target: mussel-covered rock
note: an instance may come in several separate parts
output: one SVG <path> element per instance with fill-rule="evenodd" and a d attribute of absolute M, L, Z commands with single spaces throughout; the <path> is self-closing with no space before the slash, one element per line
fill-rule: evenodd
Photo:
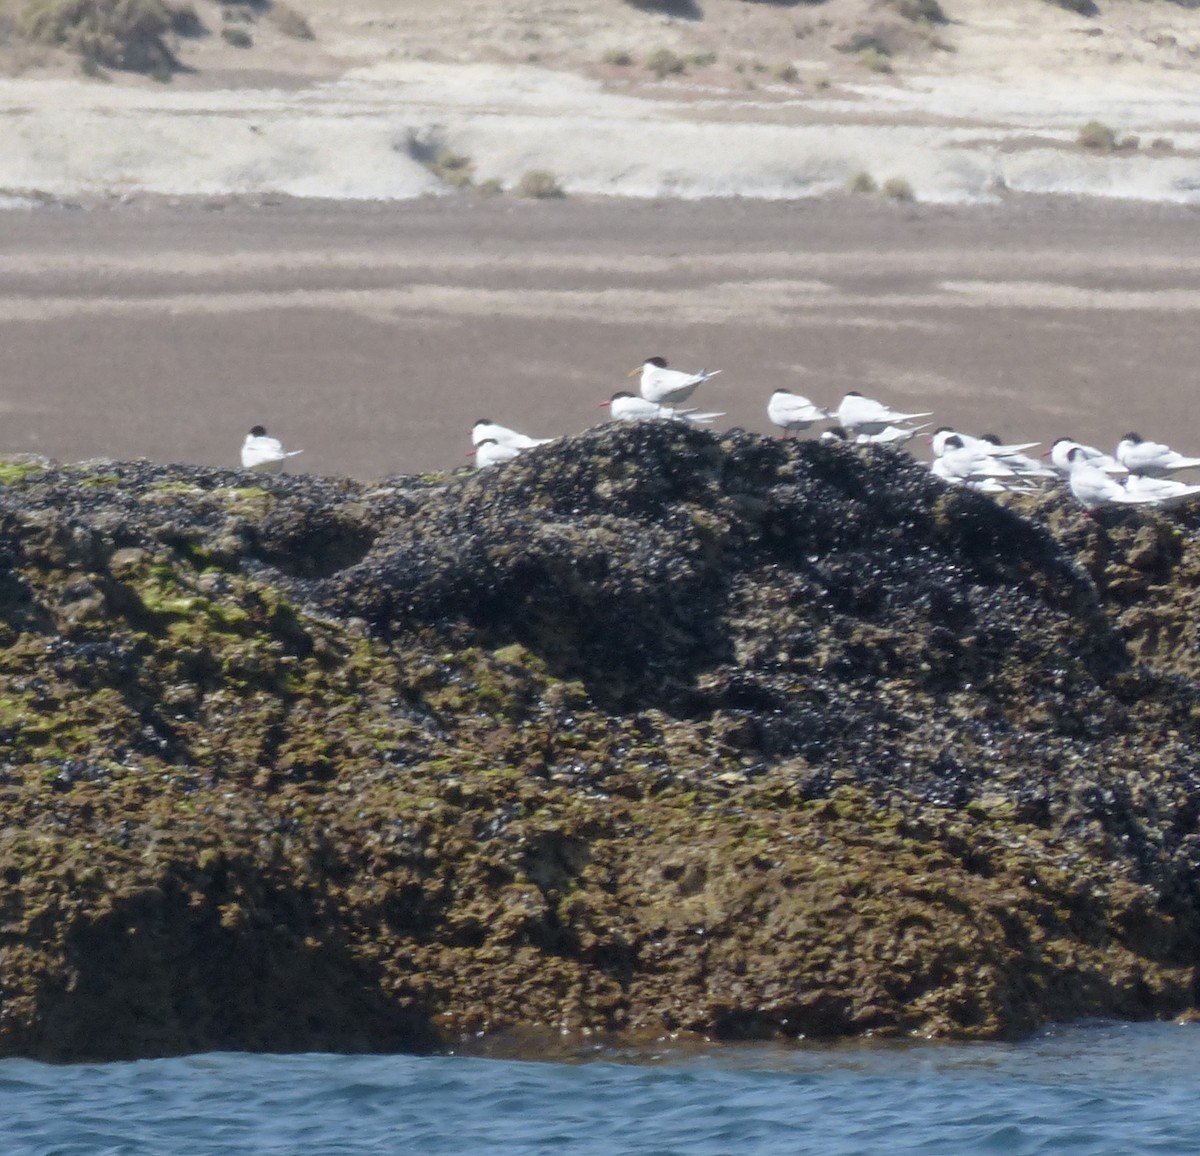
<path fill-rule="evenodd" d="M 541 445 L 501 468 L 371 483 L 134 463 L 10 461 L 0 485 L 0 1052 L 61 1059 L 142 1056 L 212 1048 L 382 1050 L 435 1048 L 466 1033 L 531 1030 L 753 1038 L 907 1033 L 967 1037 L 1018 1035 L 1051 1018 L 1177 1016 L 1194 1010 L 1200 937 L 1200 686 L 1197 657 L 1200 526 L 1185 513 L 1084 516 L 1059 492 L 999 502 L 945 487 L 905 454 L 642 422 Z"/>

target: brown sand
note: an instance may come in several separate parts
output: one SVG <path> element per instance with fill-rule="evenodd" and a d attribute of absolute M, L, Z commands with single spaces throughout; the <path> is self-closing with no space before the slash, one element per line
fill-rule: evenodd
<path fill-rule="evenodd" d="M 245 428 L 259 421 L 303 453 L 294 469 L 369 477 L 464 465 L 471 424 L 482 415 L 538 435 L 573 433 L 605 419 L 597 403 L 630 384 L 625 371 L 656 353 L 682 368 L 722 368 L 694 401 L 729 414 L 718 423 L 766 431 L 765 401 L 781 385 L 833 405 L 851 387 L 971 431 L 1046 442 L 1064 433 L 1108 447 L 1131 427 L 1194 454 L 1200 447 L 1194 375 L 1200 360 L 1200 233 L 1195 209 L 1096 202 L 1016 200 L 997 207 L 947 208 L 848 197 L 795 203 L 570 201 L 531 203 L 463 197 L 372 206 L 290 202 L 265 206 L 182 206 L 148 202 L 83 210 L 4 213 L 0 242 L 0 448 L 68 461 L 101 456 L 234 465 Z"/>

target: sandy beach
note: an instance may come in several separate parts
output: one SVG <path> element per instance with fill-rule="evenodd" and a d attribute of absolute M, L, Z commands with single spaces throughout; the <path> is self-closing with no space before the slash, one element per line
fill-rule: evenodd
<path fill-rule="evenodd" d="M 294 469 L 365 477 L 463 466 L 472 422 L 484 416 L 543 436 L 569 434 L 606 419 L 598 404 L 629 383 L 626 371 L 655 353 L 682 367 L 723 370 L 694 400 L 728 415 L 719 424 L 767 432 L 765 399 L 781 386 L 833 404 L 852 387 L 965 429 L 1027 441 L 1069 435 L 1109 447 L 1130 428 L 1195 453 L 1200 446 L 1193 377 L 1200 355 L 1200 237 L 1195 210 L 1184 207 L 1022 198 L 985 208 L 899 204 L 844 197 L 795 202 L 582 200 L 523 202 L 469 197 L 370 205 L 295 201 L 172 205 L 151 199 L 112 207 L 8 212 L 0 245 L 0 404 L 5 452 L 37 452 L 62 461 L 107 457 L 233 465 L 244 430 L 259 422 L 303 452 Z"/>

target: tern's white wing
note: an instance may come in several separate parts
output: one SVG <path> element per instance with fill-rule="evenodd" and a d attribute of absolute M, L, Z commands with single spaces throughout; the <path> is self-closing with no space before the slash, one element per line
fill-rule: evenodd
<path fill-rule="evenodd" d="M 488 438 L 483 440 L 476 445 L 474 452 L 477 468 L 487 468 L 510 461 L 519 456 L 522 450 L 517 447 L 502 444 L 493 439 Z"/>
<path fill-rule="evenodd" d="M 1113 457 L 1095 447 L 1080 443 L 1068 438 L 1058 438 L 1051 446 L 1048 455 L 1052 465 L 1062 474 L 1069 474 L 1071 466 L 1067 458 L 1072 449 L 1079 451 L 1077 456 L 1082 457 L 1086 463 L 1109 474 L 1126 474 L 1129 470 Z"/>
<path fill-rule="evenodd" d="M 1153 500 L 1156 505 L 1163 506 L 1175 505 L 1200 493 L 1200 485 L 1191 485 L 1164 478 L 1158 478 L 1135 474 L 1131 474 L 1125 483 L 1125 488 L 1128 493 Z"/>
<path fill-rule="evenodd" d="M 907 426 L 889 425 L 877 433 L 873 434 L 860 434 L 855 438 L 855 443 L 861 445 L 877 444 L 902 445 L 931 423 L 923 423 L 916 426 Z"/>
<path fill-rule="evenodd" d="M 850 392 L 843 398 L 836 413 L 839 424 L 852 433 L 878 433 L 889 425 L 895 425 L 931 415 L 927 412 L 917 413 L 900 413 L 892 410 L 878 401 L 863 396 L 855 392 Z"/>
<path fill-rule="evenodd" d="M 641 369 L 640 392 L 645 399 L 660 404 L 673 405 L 686 400 L 699 385 L 722 371 L 701 370 L 697 374 L 671 369 L 648 360 Z"/>
<path fill-rule="evenodd" d="M 1200 467 L 1200 458 L 1190 458 L 1178 453 L 1165 444 L 1147 441 L 1136 435 L 1128 435 L 1118 444 L 1115 457 L 1132 473 L 1157 474 L 1188 468 Z"/>
<path fill-rule="evenodd" d="M 301 450 L 285 451 L 279 439 L 267 435 L 251 433 L 246 436 L 241 449 L 241 460 L 243 468 L 257 470 L 261 472 L 278 472 L 287 458 L 301 454 Z"/>
<path fill-rule="evenodd" d="M 1108 474 L 1088 464 L 1085 459 L 1077 458 L 1073 460 L 1068 478 L 1070 489 L 1079 502 L 1090 511 L 1112 504 L 1154 504 L 1158 499 L 1128 491 Z"/>
<path fill-rule="evenodd" d="M 768 402 L 767 412 L 769 420 L 786 431 L 806 429 L 816 422 L 830 419 L 833 415 L 822 407 L 816 406 L 810 399 L 780 388 L 774 392 Z"/>
<path fill-rule="evenodd" d="M 950 474 L 964 480 L 986 478 L 1009 478 L 1017 476 L 1017 472 L 1001 460 L 983 452 L 974 447 L 964 446 L 960 448 L 946 448 L 941 457 L 935 460 L 942 462 L 946 471 Z"/>
<path fill-rule="evenodd" d="M 508 446 L 520 450 L 547 443 L 553 439 L 537 439 L 485 419 L 480 419 L 472 429 L 472 443 L 476 446 L 486 440 L 492 440 L 503 446 Z"/>

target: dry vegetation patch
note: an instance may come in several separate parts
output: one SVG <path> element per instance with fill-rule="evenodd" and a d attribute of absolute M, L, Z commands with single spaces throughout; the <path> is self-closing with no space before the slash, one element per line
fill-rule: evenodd
<path fill-rule="evenodd" d="M 29 38 L 48 45 L 62 46 L 99 65 L 168 76 L 177 62 L 166 40 L 177 19 L 188 22 L 187 10 L 175 11 L 160 0 L 34 0 L 20 13 L 19 28 Z"/>

